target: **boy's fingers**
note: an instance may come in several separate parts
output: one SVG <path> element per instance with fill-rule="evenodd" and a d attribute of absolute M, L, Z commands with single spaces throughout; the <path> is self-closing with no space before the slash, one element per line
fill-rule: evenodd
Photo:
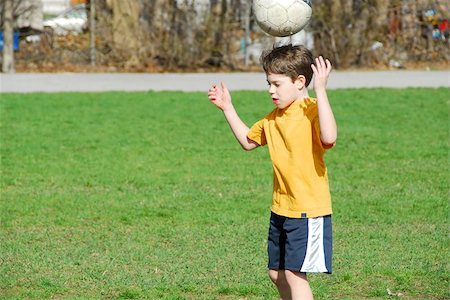
<path fill-rule="evenodd" d="M 323 57 L 321 56 L 320 55 L 320 60 L 323 66 L 324 64 L 325 66 L 325 62 Z"/>
<path fill-rule="evenodd" d="M 329 59 L 324 59 L 323 56 L 318 56 L 320 57 L 315 58 L 316 64 L 315 62 L 315 66 L 314 66 L 317 72 L 320 73 L 325 72 L 323 73 L 328 73 L 331 71 L 332 67 L 331 62 L 330 63 Z M 313 70 L 314 72 L 314 69 Z"/>
<path fill-rule="evenodd" d="M 323 68 L 324 66 L 323 59 L 320 55 L 320 57 L 316 58 L 316 67 L 318 71 L 321 71 Z"/>
<path fill-rule="evenodd" d="M 319 66 L 320 65 L 320 61 L 319 58 L 315 58 L 316 65 Z"/>
<path fill-rule="evenodd" d="M 331 70 L 332 68 L 331 62 L 327 59 L 326 58 L 326 63 L 327 69 Z"/>

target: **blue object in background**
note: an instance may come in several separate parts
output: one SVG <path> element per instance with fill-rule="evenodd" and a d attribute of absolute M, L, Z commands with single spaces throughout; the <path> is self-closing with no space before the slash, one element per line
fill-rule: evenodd
<path fill-rule="evenodd" d="M 19 32 L 14 32 L 13 39 L 13 48 L 14 50 L 18 50 L 19 48 Z M 4 40 L 3 32 L 0 32 L 0 51 L 2 51 L 3 50 Z"/>

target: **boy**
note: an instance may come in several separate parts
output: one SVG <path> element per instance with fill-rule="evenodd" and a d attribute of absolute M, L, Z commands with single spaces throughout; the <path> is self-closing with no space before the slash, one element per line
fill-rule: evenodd
<path fill-rule="evenodd" d="M 276 108 L 265 117 L 249 128 L 242 122 L 233 106 L 230 94 L 224 83 L 219 86 L 213 85 L 208 92 L 209 100 L 223 111 L 225 117 L 233 133 L 244 150 L 252 150 L 259 146 L 268 145 L 274 172 L 273 196 L 269 232 L 268 236 L 269 276 L 276 286 L 282 299 L 314 299 L 306 275 L 310 272 L 318 272 L 331 273 L 332 238 L 331 229 L 331 202 L 326 168 L 323 158 L 325 151 L 334 146 L 337 136 L 337 128 L 334 116 L 329 103 L 326 91 L 326 84 L 331 68 L 331 63 L 320 56 L 314 60 L 310 51 L 302 46 L 285 45 L 262 54 L 261 61 L 266 74 L 270 95 Z M 314 74 L 314 86 L 317 99 L 309 98 L 307 88 Z"/>

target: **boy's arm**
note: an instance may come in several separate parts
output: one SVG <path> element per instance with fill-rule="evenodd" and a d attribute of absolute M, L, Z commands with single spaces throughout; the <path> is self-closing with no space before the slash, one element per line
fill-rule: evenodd
<path fill-rule="evenodd" d="M 220 87 L 215 85 L 210 88 L 208 92 L 208 97 L 212 103 L 222 110 L 227 121 L 234 135 L 244 150 L 252 150 L 259 146 L 257 143 L 247 138 L 247 135 L 250 130 L 240 118 L 237 113 L 232 103 L 230 94 L 227 88 L 223 82 Z"/>
<path fill-rule="evenodd" d="M 329 103 L 327 94 L 326 89 L 327 80 L 329 76 L 331 69 L 331 63 L 327 58 L 325 61 L 321 55 L 320 57 L 315 59 L 316 64 L 311 65 L 314 75 L 314 87 L 316 94 L 317 99 L 318 111 L 320 130 L 320 137 L 323 144 L 328 145 L 332 145 L 336 142 L 337 136 L 337 127 L 333 112 Z"/>

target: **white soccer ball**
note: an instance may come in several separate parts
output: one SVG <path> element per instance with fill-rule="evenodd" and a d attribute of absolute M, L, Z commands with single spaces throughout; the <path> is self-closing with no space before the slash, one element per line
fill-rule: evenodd
<path fill-rule="evenodd" d="M 263 31 L 269 34 L 269 35 L 281 37 L 292 35 L 300 31 L 309 23 L 312 13 L 311 0 L 253 0 L 253 10 L 256 21 Z"/>

